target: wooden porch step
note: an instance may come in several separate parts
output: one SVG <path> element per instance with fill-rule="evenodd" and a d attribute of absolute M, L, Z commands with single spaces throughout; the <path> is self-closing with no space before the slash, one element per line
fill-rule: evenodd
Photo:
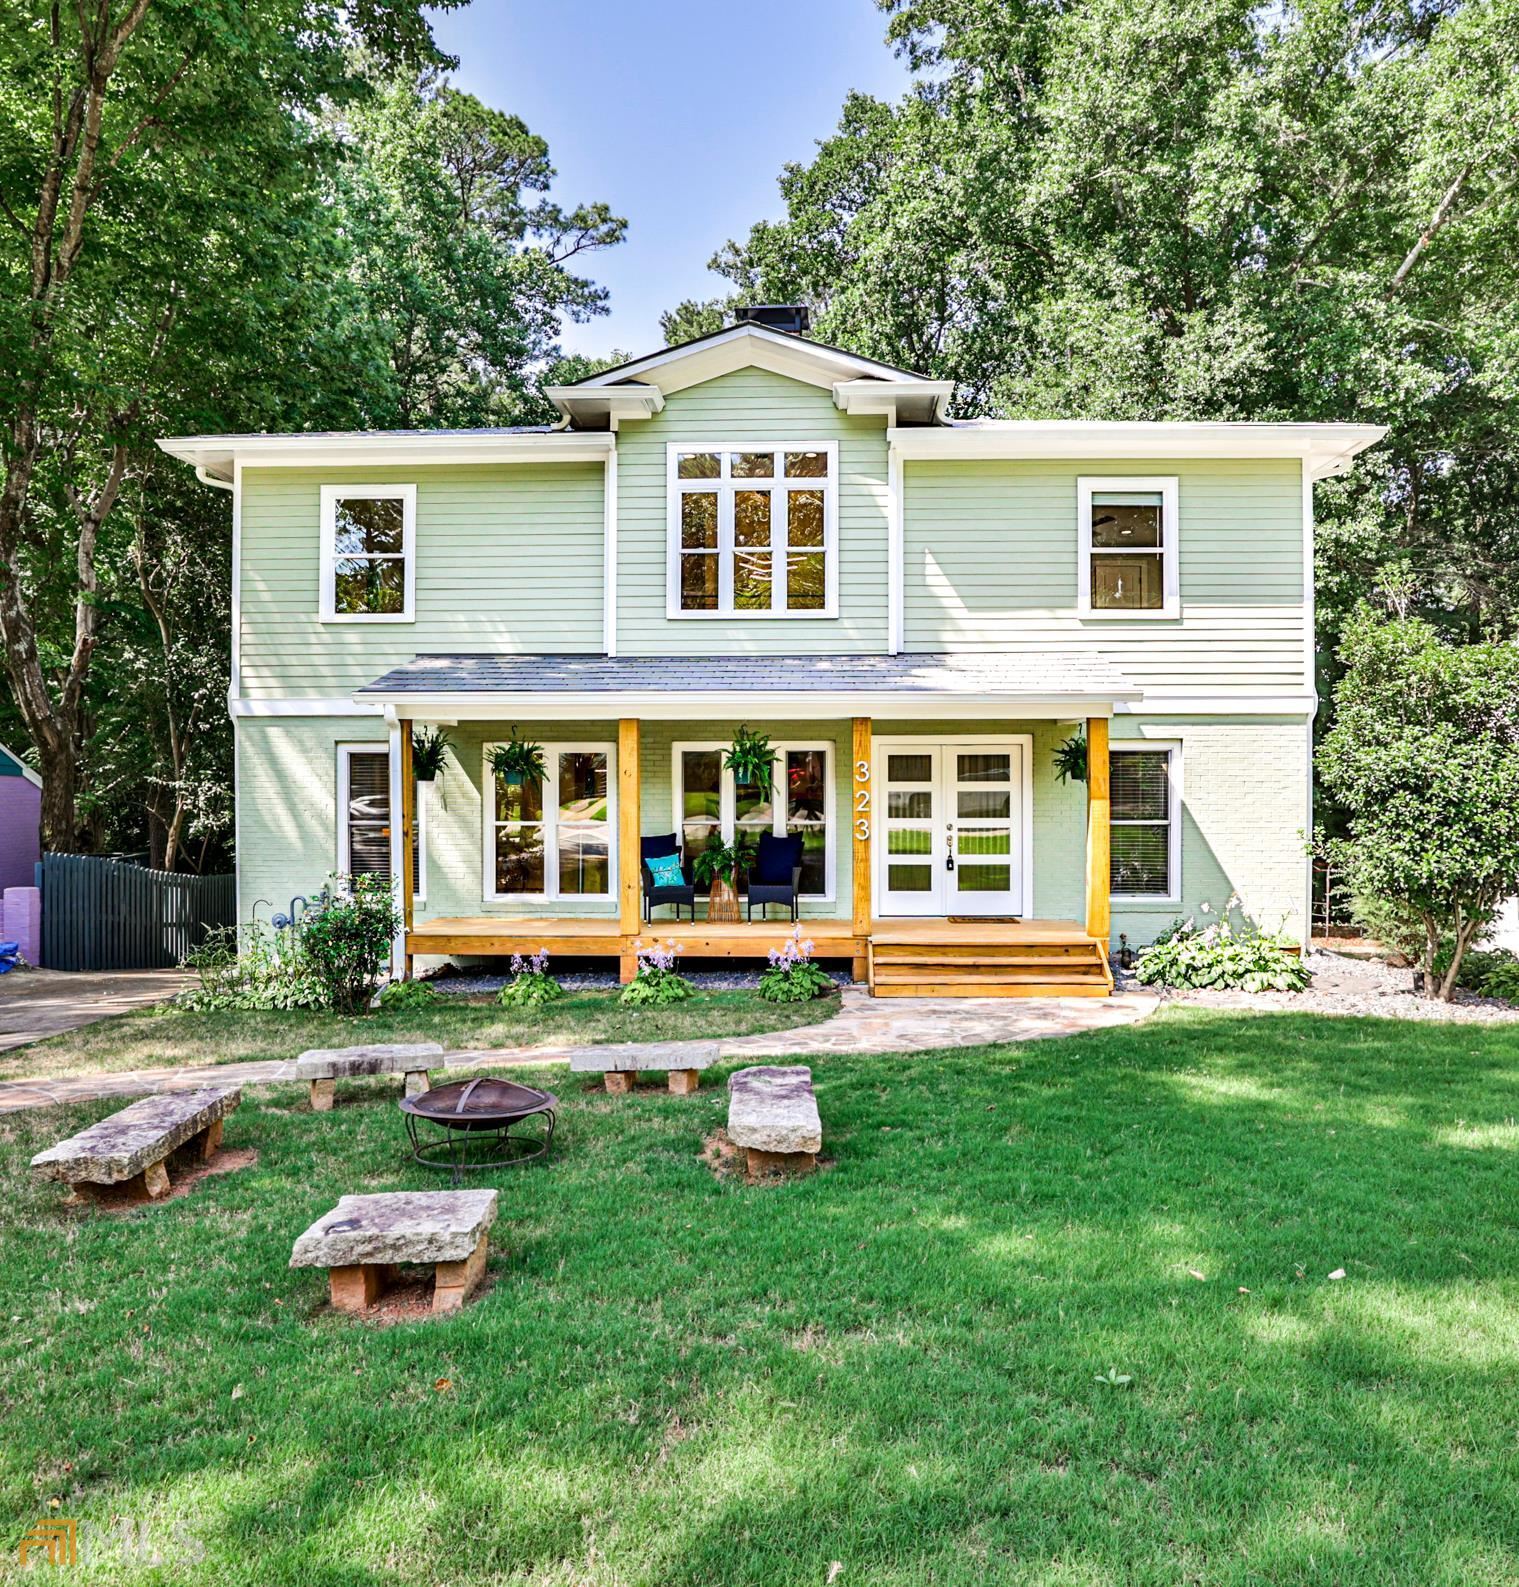
<path fill-rule="evenodd" d="M 1015 985 L 980 985 L 969 983 L 950 985 L 935 981 L 919 983 L 879 983 L 872 988 L 872 995 L 879 998 L 902 997 L 945 998 L 964 997 L 1005 998 L 1060 997 L 1108 997 L 1111 991 L 1105 981 L 1094 979 L 1075 985 L 1052 985 L 1044 981 Z"/>
<path fill-rule="evenodd" d="M 1058 965 L 1069 962 L 1090 962 L 1094 956 L 1094 945 L 1089 943 L 1050 945 L 991 942 L 982 944 L 953 945 L 944 947 L 873 944 L 878 961 L 898 963 L 1020 963 Z"/>
<path fill-rule="evenodd" d="M 1059 985 L 1082 984 L 1094 981 L 1107 985 L 1098 965 L 1091 963 L 1082 967 L 1060 970 L 1023 968 L 964 970 L 942 967 L 876 966 L 876 984 L 921 982 L 931 980 L 938 984 L 990 985 L 995 984 L 1026 984 Z"/>
<path fill-rule="evenodd" d="M 1110 996 L 1113 986 L 1102 946 L 1077 930 L 1052 932 L 1040 938 L 999 937 L 994 926 L 980 940 L 968 940 L 959 929 L 945 935 L 948 940 L 935 940 L 920 929 L 909 940 L 872 942 L 871 990 L 880 997 L 1031 997 Z"/>

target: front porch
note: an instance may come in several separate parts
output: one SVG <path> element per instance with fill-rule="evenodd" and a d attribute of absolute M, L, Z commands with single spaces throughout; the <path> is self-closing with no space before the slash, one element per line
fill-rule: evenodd
<path fill-rule="evenodd" d="M 1081 923 L 1065 921 L 984 921 L 872 919 L 860 933 L 851 920 L 810 920 L 803 925 L 819 959 L 850 959 L 854 978 L 877 996 L 1108 996 L 1113 988 L 1106 955 Z M 628 934 L 617 920 L 578 918 L 511 919 L 461 916 L 436 918 L 407 928 L 406 956 L 449 955 L 500 957 L 543 950 L 559 956 L 617 957 L 625 981 L 635 968 L 635 943 L 659 940 L 678 942 L 684 959 L 762 959 L 793 930 L 789 921 L 722 922 L 656 921 Z"/>

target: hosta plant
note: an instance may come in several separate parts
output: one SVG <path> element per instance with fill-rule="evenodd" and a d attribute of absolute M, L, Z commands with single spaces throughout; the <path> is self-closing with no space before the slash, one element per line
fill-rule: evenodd
<path fill-rule="evenodd" d="M 766 1000 L 779 1003 L 808 1001 L 832 991 L 832 979 L 811 959 L 815 944 L 802 936 L 802 926 L 798 924 L 781 947 L 769 950 L 767 967 L 760 975 L 759 995 Z"/>
<path fill-rule="evenodd" d="M 1141 953 L 1135 975 L 1141 983 L 1172 988 L 1208 988 L 1254 992 L 1272 991 L 1293 992 L 1305 990 L 1311 982 L 1311 974 L 1289 941 L 1281 935 L 1264 933 L 1249 924 L 1236 927 L 1230 919 L 1234 899 L 1224 913 L 1199 930 L 1189 918 Z M 1212 913 L 1205 904 L 1202 911 Z"/>
<path fill-rule="evenodd" d="M 655 942 L 648 946 L 636 941 L 634 947 L 637 958 L 637 971 L 633 980 L 622 989 L 619 1002 L 628 1006 L 662 1007 L 685 1000 L 693 995 L 693 987 L 675 968 L 680 950 L 680 944 Z"/>
<path fill-rule="evenodd" d="M 513 954 L 511 960 L 512 980 L 502 987 L 496 1000 L 503 1007 L 533 1007 L 558 999 L 564 995 L 564 989 L 548 971 L 549 955 L 546 949 L 541 949 L 528 956 Z"/>
<path fill-rule="evenodd" d="M 381 1010 L 388 1012 L 401 1012 L 427 1008 L 435 1005 L 441 1001 L 441 994 L 433 987 L 425 982 L 413 980 L 392 981 L 379 993 L 378 1004 Z"/>

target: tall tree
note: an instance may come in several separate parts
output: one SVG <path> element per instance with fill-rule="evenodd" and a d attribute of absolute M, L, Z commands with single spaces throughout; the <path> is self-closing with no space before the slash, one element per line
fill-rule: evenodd
<path fill-rule="evenodd" d="M 272 366 L 290 351 L 331 357 L 321 327 L 334 321 L 313 303 L 323 292 L 323 220 L 314 178 L 325 144 L 310 112 L 354 97 L 363 85 L 352 64 L 356 48 L 390 64 L 439 62 L 420 0 L 374 0 L 346 11 L 296 0 L 109 0 L 69 9 L 56 0 L 16 0 L 0 13 L 0 363 L 9 377 L 0 387 L 0 630 L 9 684 L 43 772 L 43 826 L 47 843 L 67 849 L 76 843 L 79 754 L 86 727 L 86 690 L 101 631 L 103 551 L 130 465 L 166 407 L 181 418 L 223 406 L 219 393 L 237 389 L 252 408 Z M 56 650 L 41 622 L 66 588 L 72 633 Z"/>

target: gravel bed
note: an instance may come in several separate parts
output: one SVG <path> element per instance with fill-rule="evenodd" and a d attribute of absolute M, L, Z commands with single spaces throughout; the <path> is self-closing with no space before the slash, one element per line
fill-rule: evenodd
<path fill-rule="evenodd" d="M 753 990 L 759 986 L 759 969 L 684 969 L 680 972 L 700 991 Z M 427 984 L 443 995 L 472 995 L 495 994 L 512 978 L 504 974 L 467 974 L 459 972 L 428 980 Z M 616 970 L 597 968 L 562 972 L 555 968 L 552 973 L 567 992 L 616 990 L 620 984 Z M 841 987 L 855 984 L 848 969 L 835 969 L 824 963 L 821 967 Z"/>
<path fill-rule="evenodd" d="M 1163 1002 L 1213 1008 L 1249 1009 L 1476 1023 L 1519 1021 L 1519 1006 L 1499 999 L 1486 998 L 1458 989 L 1452 1004 L 1414 994 L 1412 969 L 1395 968 L 1379 960 L 1358 958 L 1316 949 L 1305 957 L 1314 978 L 1311 988 L 1300 993 L 1157 989 Z M 1131 974 L 1119 978 L 1125 986 L 1135 985 Z"/>

